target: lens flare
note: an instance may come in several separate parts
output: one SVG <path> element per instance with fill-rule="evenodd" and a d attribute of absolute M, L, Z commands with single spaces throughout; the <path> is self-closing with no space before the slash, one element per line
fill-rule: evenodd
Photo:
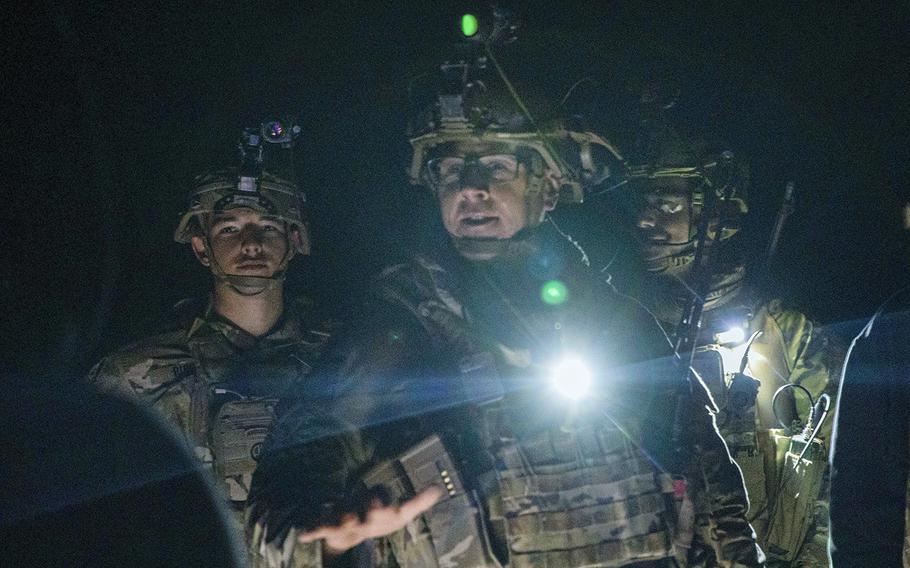
<path fill-rule="evenodd" d="M 722 345 L 737 344 L 742 343 L 746 338 L 746 330 L 739 326 L 734 326 L 723 332 L 717 333 L 715 336 L 715 340 Z"/>
<path fill-rule="evenodd" d="M 568 289 L 564 283 L 558 280 L 552 280 L 545 283 L 541 289 L 541 298 L 544 303 L 551 305 L 558 305 L 564 303 L 568 298 L 569 294 Z"/>
<path fill-rule="evenodd" d="M 584 362 L 580 359 L 571 357 L 564 359 L 554 366 L 551 371 L 551 382 L 555 390 L 563 396 L 572 400 L 578 400 L 586 395 L 590 388 L 592 381 L 592 375 L 590 370 Z"/>

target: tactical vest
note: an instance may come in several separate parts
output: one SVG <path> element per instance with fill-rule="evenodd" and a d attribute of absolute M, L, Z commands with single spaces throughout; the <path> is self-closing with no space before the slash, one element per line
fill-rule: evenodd
<path fill-rule="evenodd" d="M 682 495 L 674 492 L 674 480 L 657 469 L 632 440 L 639 435 L 634 424 L 624 433 L 601 415 L 569 428 L 534 428 L 534 408 L 515 409 L 510 398 L 490 402 L 499 379 L 496 360 L 514 363 L 520 358 L 503 346 L 482 346 L 463 314 L 463 308 L 454 298 L 448 274 L 435 264 L 423 263 L 401 289 L 387 288 L 386 295 L 410 308 L 434 339 L 457 357 L 466 391 L 483 390 L 482 400 L 473 399 L 484 419 L 478 426 L 496 466 L 467 490 L 455 461 L 436 435 L 367 473 L 366 485 L 384 485 L 399 499 L 409 496 L 432 484 L 447 491 L 441 503 L 388 539 L 398 565 L 406 567 L 501 567 L 500 558 L 511 567 L 612 567 L 648 561 L 671 566 L 675 555 L 674 539 L 678 505 Z"/>
<path fill-rule="evenodd" d="M 711 343 L 698 348 L 693 365 L 708 388 L 719 410 L 717 418 L 718 427 L 742 473 L 750 501 L 749 519 L 756 531 L 759 543 L 770 557 L 790 561 L 795 559 L 813 520 L 812 512 L 822 484 L 827 452 L 822 441 L 813 440 L 812 447 L 799 458 L 806 443 L 801 437 L 787 435 L 782 428 L 762 427 L 762 418 L 766 423 L 771 413 L 767 393 L 760 399 L 756 380 L 769 383 L 760 385 L 775 391 L 779 383 L 787 383 L 792 370 L 784 340 L 780 330 L 765 309 L 743 321 L 748 324 L 747 338 L 756 331 L 762 331 L 751 346 L 744 376 L 738 372 L 742 357 L 746 352 L 746 341 L 730 345 Z M 705 336 L 713 340 L 715 329 L 708 323 Z M 728 319 L 712 314 L 716 323 Z"/>
<path fill-rule="evenodd" d="M 620 566 L 647 561 L 669 560 L 675 556 L 674 540 L 678 502 L 674 495 L 674 482 L 668 473 L 660 472 L 629 436 L 639 438 L 636 428 L 626 425 L 624 433 L 606 419 L 593 417 L 576 426 L 522 433 L 514 427 L 522 419 L 532 419 L 535 415 L 498 406 L 486 410 L 487 419 L 494 442 L 499 495 L 491 496 L 491 521 L 503 525 L 512 568 L 547 566 Z"/>
<path fill-rule="evenodd" d="M 197 368 L 189 381 L 191 408 L 189 419 L 191 432 L 201 458 L 212 467 L 216 478 L 234 502 L 243 503 L 247 498 L 252 478 L 268 432 L 276 417 L 275 410 L 279 399 L 290 386 L 309 372 L 314 349 L 326 341 L 324 335 L 313 332 L 302 339 L 292 340 L 266 350 L 240 351 L 218 332 L 190 338 L 187 345 Z"/>

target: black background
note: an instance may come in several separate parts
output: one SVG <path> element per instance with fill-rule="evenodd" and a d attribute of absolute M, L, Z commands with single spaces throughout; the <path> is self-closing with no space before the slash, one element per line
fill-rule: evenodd
<path fill-rule="evenodd" d="M 206 293 L 210 277 L 171 236 L 193 173 L 231 159 L 238 129 L 274 113 L 297 113 L 304 130 L 296 165 L 312 207 L 314 256 L 296 264 L 289 284 L 335 305 L 359 289 L 377 269 L 407 252 L 417 227 L 426 221 L 429 201 L 406 183 L 406 98 L 408 78 L 445 58 L 458 14 L 475 7 L 468 3 L 402 3 L 236 2 L 160 4 L 143 8 L 127 3 L 37 3 L 7 17 L 3 60 L 4 158 L 0 290 L 6 305 L 1 337 L 5 362 L 20 372 L 56 371 L 80 376 L 102 353 L 152 330 L 176 299 Z M 683 88 L 676 118 L 696 128 L 721 136 L 751 161 L 753 215 L 746 233 L 755 251 L 763 249 L 786 180 L 795 180 L 800 194 L 772 271 L 773 290 L 825 324 L 867 317 L 884 297 L 908 279 L 907 239 L 899 229 L 898 196 L 908 186 L 908 20 L 906 10 L 863 2 L 835 9 L 829 5 L 726 3 L 547 2 L 519 4 L 524 24 L 512 56 L 504 55 L 516 73 L 563 90 L 589 72 L 608 77 L 668 75 Z M 609 238 L 598 203 L 560 213 L 584 244 L 586 226 L 595 251 Z"/>

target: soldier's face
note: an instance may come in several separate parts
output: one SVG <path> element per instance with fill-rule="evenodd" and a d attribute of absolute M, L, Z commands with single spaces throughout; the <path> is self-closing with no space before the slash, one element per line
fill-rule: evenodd
<path fill-rule="evenodd" d="M 508 239 L 523 229 L 539 224 L 546 212 L 554 208 L 556 201 L 555 184 L 547 177 L 533 188 L 530 182 L 528 167 L 515 156 L 502 150 L 480 145 L 454 145 L 435 160 L 441 173 L 457 172 L 439 181 L 435 188 L 438 197 L 443 224 L 450 235 L 457 238 L 492 239 Z"/>
<path fill-rule="evenodd" d="M 271 277 L 279 268 L 283 260 L 294 254 L 294 248 L 300 237 L 296 230 L 289 231 L 284 222 L 247 208 L 237 208 L 228 210 L 214 215 L 207 235 L 210 248 L 210 254 L 226 274 Z M 193 236 L 192 241 L 193 249 L 201 263 L 206 266 L 211 266 L 212 260 L 206 250 L 202 236 Z"/>
<path fill-rule="evenodd" d="M 646 265 L 660 263 L 660 261 L 691 247 L 691 195 L 687 180 L 680 178 L 668 178 L 646 181 L 647 185 L 636 188 L 638 195 L 633 208 L 633 233 L 639 257 Z"/>

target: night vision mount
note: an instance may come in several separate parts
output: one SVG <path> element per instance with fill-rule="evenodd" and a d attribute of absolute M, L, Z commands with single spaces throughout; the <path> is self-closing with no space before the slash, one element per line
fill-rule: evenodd
<path fill-rule="evenodd" d="M 555 176 L 561 186 L 560 193 L 562 202 L 583 202 L 586 189 L 597 185 L 621 169 L 623 158 L 612 144 L 597 134 L 569 129 L 562 121 L 541 124 L 525 103 L 496 58 L 492 47 L 513 42 L 520 26 L 512 11 L 494 5 L 491 10 L 492 16 L 482 21 L 472 14 L 463 14 L 460 19 L 462 39 L 469 43 L 460 43 L 461 59 L 445 61 L 439 68 L 438 81 L 433 88 L 432 104 L 427 108 L 415 103 L 415 82 L 410 83 L 409 91 L 416 118 L 410 127 L 411 143 L 414 151 L 408 171 L 411 182 L 416 185 L 426 185 L 424 168 L 428 157 L 436 147 L 465 140 L 533 149 L 541 156 L 545 165 Z"/>
<path fill-rule="evenodd" d="M 462 37 L 467 41 L 488 44 L 503 44 L 510 43 L 516 40 L 520 24 L 513 10 L 504 7 L 498 4 L 493 4 L 487 17 L 480 19 L 477 15 L 469 13 L 461 15 L 459 20 Z"/>
<path fill-rule="evenodd" d="M 242 132 L 238 147 L 240 155 L 240 165 L 238 173 L 238 190 L 242 192 L 257 192 L 261 181 L 267 146 L 272 146 L 285 150 L 292 150 L 296 139 L 301 132 L 301 127 L 291 122 L 285 122 L 278 120 L 266 120 L 257 127 L 246 127 Z"/>

